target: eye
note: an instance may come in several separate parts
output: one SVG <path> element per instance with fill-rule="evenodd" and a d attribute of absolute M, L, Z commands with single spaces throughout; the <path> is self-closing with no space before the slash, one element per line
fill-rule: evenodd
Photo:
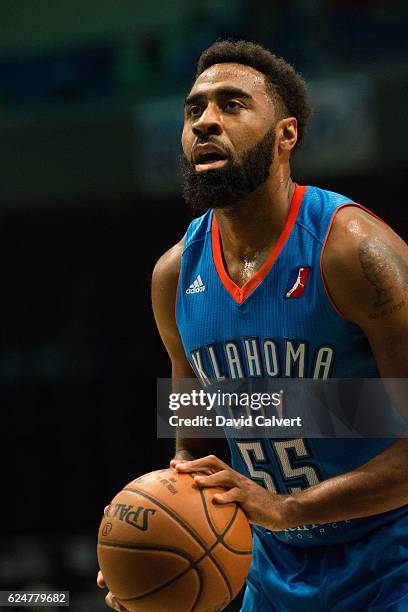
<path fill-rule="evenodd" d="M 202 110 L 200 106 L 196 105 L 192 105 L 188 110 L 188 115 L 192 117 L 197 117 L 201 114 Z"/>
<path fill-rule="evenodd" d="M 225 110 L 233 111 L 238 109 L 241 108 L 241 104 L 235 100 L 230 100 L 224 105 Z"/>

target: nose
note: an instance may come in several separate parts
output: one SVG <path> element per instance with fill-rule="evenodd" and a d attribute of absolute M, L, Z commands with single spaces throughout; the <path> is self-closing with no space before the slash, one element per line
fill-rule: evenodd
<path fill-rule="evenodd" d="M 201 115 L 193 122 L 192 128 L 194 135 L 198 136 L 206 133 L 211 134 L 220 135 L 222 132 L 222 125 L 219 114 L 216 109 L 213 105 L 209 104 L 205 109 Z"/>

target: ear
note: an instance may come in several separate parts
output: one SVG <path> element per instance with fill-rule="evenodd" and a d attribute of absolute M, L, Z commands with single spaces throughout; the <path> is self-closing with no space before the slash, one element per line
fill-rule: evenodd
<path fill-rule="evenodd" d="M 278 147 L 281 152 L 291 152 L 295 146 L 298 138 L 297 125 L 297 119 L 293 117 L 282 118 L 278 123 L 276 133 Z"/>

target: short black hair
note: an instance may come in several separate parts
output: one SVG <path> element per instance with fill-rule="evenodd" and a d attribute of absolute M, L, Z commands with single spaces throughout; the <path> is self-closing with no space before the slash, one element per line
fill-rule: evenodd
<path fill-rule="evenodd" d="M 210 66 L 220 63 L 236 63 L 250 66 L 265 75 L 268 92 L 274 101 L 278 103 L 282 116 L 292 116 L 297 119 L 298 131 L 297 147 L 303 143 L 311 110 L 308 99 L 306 82 L 300 74 L 285 60 L 273 54 L 265 48 L 258 44 L 242 40 L 235 41 L 231 40 L 219 40 L 214 43 L 203 52 L 197 62 L 196 78 Z"/>

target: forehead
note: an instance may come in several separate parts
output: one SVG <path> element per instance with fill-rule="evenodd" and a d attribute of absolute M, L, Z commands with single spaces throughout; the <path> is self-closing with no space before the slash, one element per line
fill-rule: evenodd
<path fill-rule="evenodd" d="M 265 77 L 262 73 L 251 67 L 235 63 L 222 63 L 212 65 L 202 73 L 197 78 L 190 93 L 210 93 L 220 87 L 236 87 L 246 91 L 255 98 L 270 100 L 266 90 L 266 86 Z"/>

